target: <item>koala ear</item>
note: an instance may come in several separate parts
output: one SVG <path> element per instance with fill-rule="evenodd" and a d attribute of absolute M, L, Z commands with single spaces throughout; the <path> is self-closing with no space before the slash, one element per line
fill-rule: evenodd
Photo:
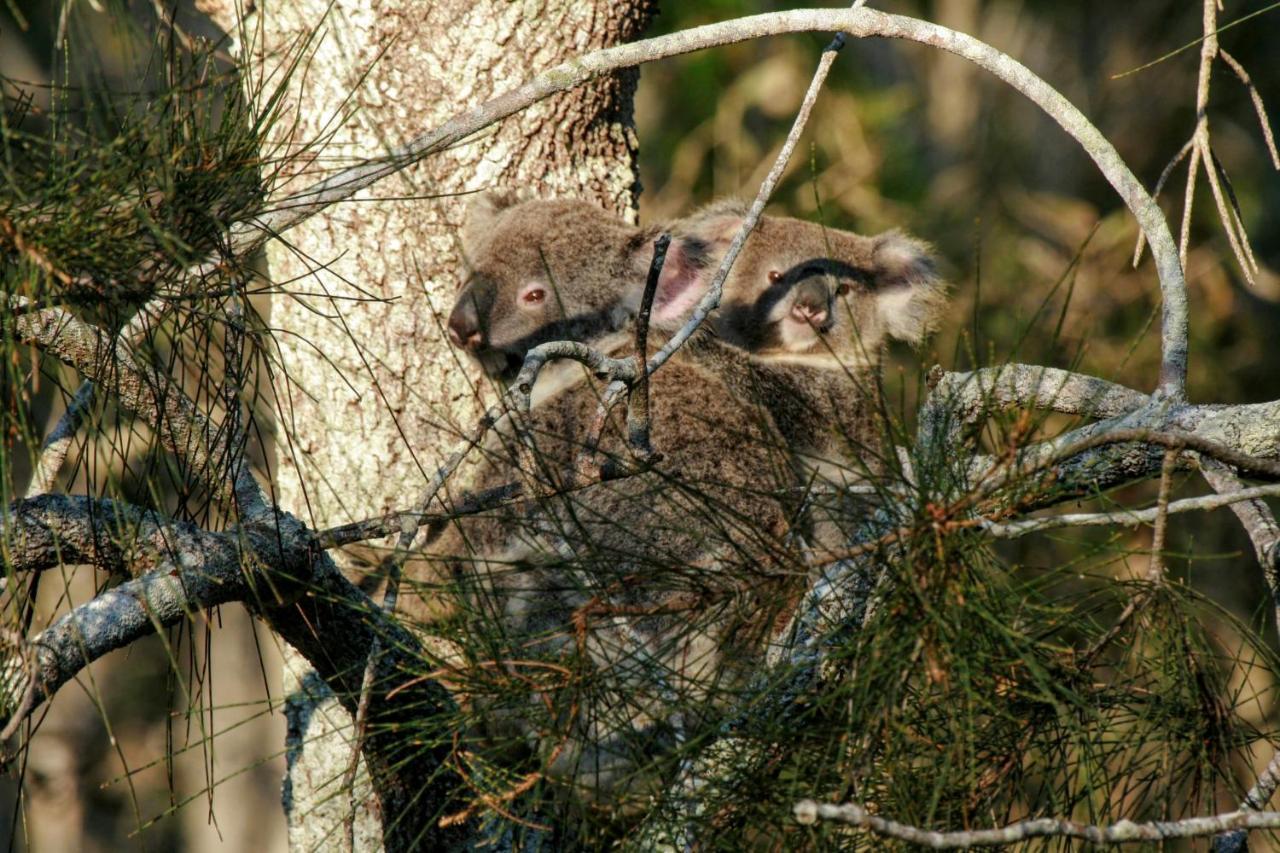
<path fill-rule="evenodd" d="M 465 214 L 461 234 L 464 250 L 469 254 L 474 254 L 478 246 L 482 245 L 490 236 L 498 218 L 502 212 L 526 200 L 516 191 L 487 190 L 476 194 L 469 203 Z"/>
<path fill-rule="evenodd" d="M 934 260 L 929 245 L 893 230 L 873 238 L 872 267 L 877 310 L 889 336 L 916 345 L 937 326 L 946 303 L 947 286 L 937 275 Z"/>
<path fill-rule="evenodd" d="M 715 272 L 713 261 L 721 255 L 740 227 L 747 208 L 741 201 L 730 199 L 716 202 L 669 226 L 672 238 L 658 283 L 651 315 L 651 325 L 660 329 L 674 332 L 706 293 Z M 632 254 L 632 266 L 639 273 L 638 280 L 643 283 L 652 260 L 653 243 L 661 229 L 653 227 L 643 234 Z M 637 312 L 643 293 L 642 288 L 629 301 Z"/>
<path fill-rule="evenodd" d="M 708 252 L 706 243 L 697 237 L 684 236 L 673 233 L 656 289 L 649 322 L 655 328 L 673 332 L 707 291 L 714 270 L 708 267 Z M 627 303 L 633 314 L 638 313 L 653 256 L 653 247 L 659 233 L 659 229 L 650 229 L 642 235 L 632 251 L 631 262 L 640 286 L 627 294 Z"/>
<path fill-rule="evenodd" d="M 749 209 L 749 205 L 741 200 L 729 198 L 714 202 L 700 209 L 686 219 L 676 224 L 680 231 L 698 238 L 707 244 L 708 248 L 724 250 L 738 233 Z"/>

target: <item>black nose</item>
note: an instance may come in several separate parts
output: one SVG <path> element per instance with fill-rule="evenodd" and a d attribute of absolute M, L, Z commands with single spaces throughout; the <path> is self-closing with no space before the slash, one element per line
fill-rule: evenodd
<path fill-rule="evenodd" d="M 827 283 L 818 278 L 809 278 L 797 284 L 791 312 L 795 318 L 816 327 L 820 327 L 826 324 L 831 315 L 831 292 Z"/>
<path fill-rule="evenodd" d="M 482 347 L 485 342 L 485 337 L 480 327 L 478 312 L 474 300 L 467 298 L 461 298 L 455 306 L 449 318 L 447 326 L 449 337 L 454 345 L 470 352 L 474 352 Z"/>

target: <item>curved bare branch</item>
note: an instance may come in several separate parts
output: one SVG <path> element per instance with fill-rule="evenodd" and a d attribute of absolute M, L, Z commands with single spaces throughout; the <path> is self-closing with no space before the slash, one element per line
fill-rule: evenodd
<path fill-rule="evenodd" d="M 1122 417 L 1138 409 L 1149 401 L 1145 394 L 1099 378 L 1050 367 L 1013 363 L 964 373 L 944 373 L 932 382 L 933 387 L 920 411 L 920 434 L 923 440 L 951 443 L 962 428 L 976 423 L 993 412 L 1015 407 L 1023 407 L 1100 418 Z"/>

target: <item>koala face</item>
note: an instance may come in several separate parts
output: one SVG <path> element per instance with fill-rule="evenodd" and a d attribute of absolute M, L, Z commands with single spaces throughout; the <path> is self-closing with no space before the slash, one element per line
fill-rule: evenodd
<path fill-rule="evenodd" d="M 530 347 L 562 338 L 589 342 L 626 326 L 635 312 L 651 252 L 650 235 L 617 220 L 593 205 L 579 200 L 518 201 L 506 196 L 484 195 L 470 207 L 462 236 L 467 268 L 447 326 L 451 342 L 473 355 L 491 376 L 513 376 Z"/>
<path fill-rule="evenodd" d="M 763 217 L 747 242 L 726 282 L 720 307 L 710 320 L 721 339 L 761 357 L 832 356 L 851 366 L 861 363 L 873 366 L 886 339 L 894 338 L 917 344 L 936 323 L 945 301 L 945 287 L 936 275 L 927 246 L 895 231 L 870 237 L 789 218 Z M 698 241 L 707 261 L 703 264 L 698 286 L 691 288 L 699 297 L 706 290 L 717 263 L 740 226 L 746 209 L 739 204 L 717 204 L 676 225 L 687 241 Z"/>

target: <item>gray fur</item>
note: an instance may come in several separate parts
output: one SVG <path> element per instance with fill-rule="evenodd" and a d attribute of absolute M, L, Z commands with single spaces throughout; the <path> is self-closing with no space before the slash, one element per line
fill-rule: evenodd
<path fill-rule="evenodd" d="M 537 344 L 560 339 L 587 341 L 629 325 L 640 297 L 635 284 L 642 288 L 652 250 L 650 234 L 617 221 L 591 203 L 573 199 L 520 201 L 516 195 L 481 194 L 471 205 L 462 231 L 465 265 L 463 281 L 448 322 L 453 343 L 468 350 L 491 376 L 513 376 L 526 352 Z M 534 286 L 546 294 L 537 302 L 522 300 L 522 289 Z"/>
<path fill-rule="evenodd" d="M 917 346 L 938 323 L 946 303 L 946 285 L 938 276 L 928 245 L 895 230 L 870 237 L 789 218 L 763 217 L 749 238 L 726 281 L 720 307 L 709 319 L 720 346 L 703 346 L 701 356 L 740 395 L 770 412 L 792 453 L 799 478 L 836 489 L 881 469 L 877 393 L 883 354 L 889 340 L 898 339 Z M 681 238 L 697 240 L 709 254 L 704 291 L 717 264 L 741 224 L 746 208 L 737 202 L 718 202 L 675 225 Z M 832 548 L 843 544 L 840 525 L 826 521 L 816 535 L 817 544 Z"/>
<path fill-rule="evenodd" d="M 476 631 L 466 673 L 502 671 L 485 660 L 518 655 L 597 674 L 585 699 L 577 689 L 544 691 L 545 704 L 476 687 L 473 700 L 486 706 L 487 741 L 523 744 L 541 755 L 551 776 L 574 785 L 587 800 L 606 801 L 623 812 L 649 795 L 660 774 L 639 771 L 670 751 L 679 727 L 714 709 L 717 692 L 743 680 L 804 579 L 788 548 L 788 494 L 795 486 L 784 443 L 767 413 L 741 405 L 730 385 L 691 354 L 680 353 L 651 379 L 651 441 L 664 457 L 646 473 L 507 508 L 451 525 L 431 544 L 427 560 L 410 563 L 402 610 L 427 621 L 443 616 L 433 588 L 452 583 L 465 619 L 482 618 L 488 633 L 496 624 L 506 631 L 506 641 L 493 647 Z M 653 232 L 629 228 L 582 201 L 524 202 L 489 196 L 476 203 L 463 234 L 472 272 L 453 313 L 471 312 L 455 335 L 490 373 L 507 373 L 535 343 L 567 337 L 600 345 L 612 340 L 619 356 L 631 347 L 613 333 L 635 314 L 651 257 Z M 519 434 L 535 444 L 538 467 L 525 484 L 551 494 L 567 486 L 597 410 L 599 385 L 585 376 L 540 393 L 527 420 L 490 434 L 465 486 L 475 492 L 521 478 Z M 695 238 L 668 254 L 658 308 L 668 305 L 667 297 L 699 284 L 703 256 Z M 621 406 L 603 432 L 598 452 L 617 466 L 630 463 Z M 517 296 L 530 280 L 553 281 L 559 300 L 554 310 L 518 310 Z M 484 340 L 467 342 L 473 326 Z"/>
<path fill-rule="evenodd" d="M 895 231 L 870 238 L 791 219 L 765 217 L 747 242 L 706 331 L 694 337 L 652 380 L 652 444 L 665 456 L 651 472 L 465 520 L 447 530 L 430 548 L 436 562 L 458 585 L 465 608 L 505 627 L 509 637 L 503 649 L 469 648 L 473 672 L 485 656 L 523 650 L 531 659 L 587 661 L 590 670 L 610 676 L 567 720 L 554 701 L 574 695 L 574 690 L 545 692 L 552 711 L 532 714 L 527 699 L 491 700 L 490 737 L 520 740 L 541 753 L 553 777 L 571 781 L 590 800 L 642 801 L 656 777 L 633 772 L 667 750 L 676 735 L 672 707 L 695 708 L 713 698 L 712 684 L 730 685 L 744 678 L 803 581 L 785 546 L 799 484 L 819 473 L 874 470 L 879 432 L 874 414 L 881 355 L 889 338 L 918 343 L 936 323 L 946 298 L 926 246 Z M 629 349 L 618 337 L 638 307 L 657 229 L 632 229 L 586 203 L 485 196 L 474 205 L 462 238 L 472 271 L 450 319 L 460 341 L 491 374 L 509 374 L 536 343 L 565 338 Z M 487 440 L 469 486 L 478 491 L 520 478 L 519 431 L 536 444 L 537 478 L 547 493 L 565 488 L 596 410 L 598 387 L 587 378 L 562 382 L 539 397 L 526 423 Z M 654 338 L 677 328 L 703 293 L 744 212 L 729 201 L 712 206 L 670 226 L 674 236 L 653 308 Z M 604 433 L 600 452 L 620 464 L 629 462 L 620 409 Z M 552 286 L 557 300 L 521 307 L 517 295 L 532 281 Z M 407 610 L 435 617 L 437 608 L 408 594 Z M 817 519 L 819 544 L 834 543 L 833 523 Z"/>

